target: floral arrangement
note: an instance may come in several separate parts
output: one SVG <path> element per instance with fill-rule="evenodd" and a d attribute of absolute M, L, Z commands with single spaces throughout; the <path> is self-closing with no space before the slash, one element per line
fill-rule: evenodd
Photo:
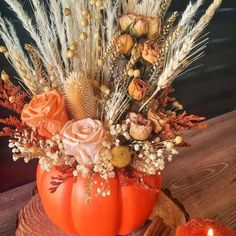
<path fill-rule="evenodd" d="M 52 177 L 50 191 L 55 193 L 61 184 L 69 179 L 82 177 L 87 180 L 88 199 L 92 198 L 89 190 L 95 181 L 90 180 L 97 174 L 103 179 L 102 186 L 96 188 L 96 194 L 106 197 L 112 194 L 109 180 L 122 175 L 122 183 L 131 182 L 153 191 L 158 190 L 144 180 L 145 176 L 157 176 L 164 169 L 166 162 L 171 161 L 174 155 L 178 154 L 177 147 L 189 146 L 183 136 L 183 130 L 206 127 L 201 122 L 205 118 L 187 114 L 183 106 L 173 96 L 172 82 L 203 54 L 207 39 L 202 33 L 222 1 L 215 0 L 199 20 L 195 21 L 195 14 L 204 1 L 198 0 L 189 4 L 181 16 L 176 12 L 167 14 L 171 0 L 117 0 L 113 1 L 109 0 L 50 0 L 44 5 L 38 0 L 31 0 L 34 16 L 33 20 L 28 16 L 23 7 L 17 0 L 11 1 L 6 0 L 32 38 L 32 43 L 22 46 L 12 23 L 6 19 L 0 17 L 0 34 L 5 44 L 0 50 L 18 74 L 19 85 L 15 85 L 6 71 L 2 71 L 0 87 L 0 106 L 11 111 L 12 116 L 0 120 L 5 126 L 1 132 L 0 136 L 10 136 L 9 145 L 12 150 L 14 160 L 24 157 L 25 163 L 38 157 L 41 170 L 48 172 L 56 169 L 60 175 Z"/>

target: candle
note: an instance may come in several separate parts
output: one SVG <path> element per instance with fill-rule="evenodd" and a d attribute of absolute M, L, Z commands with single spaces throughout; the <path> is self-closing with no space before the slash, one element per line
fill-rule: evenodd
<path fill-rule="evenodd" d="M 212 228 L 211 227 L 208 231 L 208 235 L 206 236 L 214 236 L 214 232 Z"/>
<path fill-rule="evenodd" d="M 236 236 L 236 233 L 234 232 L 226 226 L 217 222 L 211 221 L 213 220 L 201 219 L 193 219 L 188 222 L 178 227 L 176 231 L 176 236 Z"/>

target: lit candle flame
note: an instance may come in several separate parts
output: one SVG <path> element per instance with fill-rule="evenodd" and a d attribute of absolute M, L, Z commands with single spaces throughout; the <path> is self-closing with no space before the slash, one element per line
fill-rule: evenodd
<path fill-rule="evenodd" d="M 208 231 L 208 232 L 207 236 L 214 236 L 214 233 L 212 228 L 211 227 Z"/>

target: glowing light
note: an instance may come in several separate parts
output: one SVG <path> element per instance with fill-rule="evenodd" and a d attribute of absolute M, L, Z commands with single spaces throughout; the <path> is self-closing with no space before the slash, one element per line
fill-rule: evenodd
<path fill-rule="evenodd" d="M 211 227 L 208 231 L 208 232 L 207 236 L 214 236 L 214 233 L 212 228 Z"/>

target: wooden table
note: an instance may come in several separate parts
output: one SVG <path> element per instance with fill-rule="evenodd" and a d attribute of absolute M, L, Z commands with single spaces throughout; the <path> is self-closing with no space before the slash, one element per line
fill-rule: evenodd
<path fill-rule="evenodd" d="M 181 150 L 181 154 L 175 157 L 173 161 L 168 164 L 164 172 L 164 188 L 170 189 L 174 197 L 184 204 L 191 217 L 202 217 L 216 220 L 227 225 L 236 231 L 236 111 L 234 111 L 215 118 L 208 121 L 209 127 L 204 130 L 197 130 L 186 132 L 186 140 L 193 145 L 191 148 L 185 148 Z M 30 198 L 34 183 L 31 183 L 26 185 L 0 194 L 0 236 L 14 235 L 16 220 L 16 215 L 18 211 Z"/>

